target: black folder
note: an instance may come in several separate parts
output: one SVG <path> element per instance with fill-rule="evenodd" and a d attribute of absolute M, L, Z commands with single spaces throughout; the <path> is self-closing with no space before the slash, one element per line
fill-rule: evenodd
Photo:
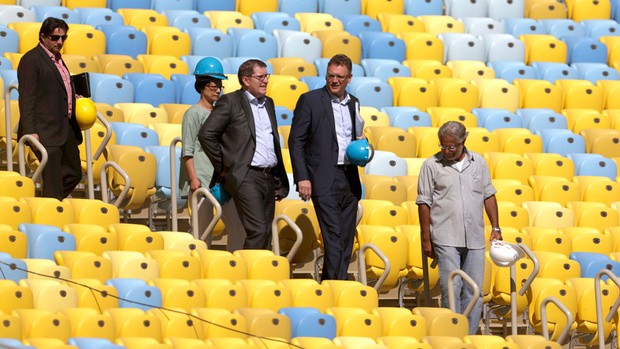
<path fill-rule="evenodd" d="M 83 73 L 77 74 L 72 76 L 75 91 L 74 91 L 76 95 L 88 98 L 92 97 L 91 96 L 89 73 L 84 71 Z"/>

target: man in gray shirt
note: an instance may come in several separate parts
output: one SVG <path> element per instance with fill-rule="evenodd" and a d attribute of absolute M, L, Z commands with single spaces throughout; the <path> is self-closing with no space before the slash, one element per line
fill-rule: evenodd
<path fill-rule="evenodd" d="M 423 249 L 427 256 L 437 260 L 439 269 L 442 307 L 448 307 L 448 276 L 453 270 L 460 269 L 467 273 L 481 289 L 484 276 L 485 254 L 485 241 L 483 207 L 492 226 L 491 240 L 501 239 L 501 230 L 499 226 L 497 205 L 495 194 L 486 162 L 481 155 L 467 150 L 464 144 L 468 134 L 463 124 L 451 120 L 440 127 L 438 133 L 441 151 L 425 161 L 422 166 L 419 175 L 417 204 L 419 212 Z M 460 278 L 455 278 L 454 290 L 456 297 L 456 311 L 462 314 L 473 297 L 479 297 L 476 305 L 468 317 L 470 334 L 476 334 L 481 317 L 482 299 L 479 295 L 474 295 L 469 287 L 463 287 Z"/>

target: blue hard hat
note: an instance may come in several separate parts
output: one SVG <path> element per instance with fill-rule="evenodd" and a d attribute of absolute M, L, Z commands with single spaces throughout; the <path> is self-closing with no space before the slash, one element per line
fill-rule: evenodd
<path fill-rule="evenodd" d="M 226 80 L 228 79 L 224 73 L 222 65 L 218 58 L 212 57 L 205 57 L 197 63 L 194 71 L 194 75 L 200 75 L 207 76 L 218 79 L 222 80 Z"/>
<path fill-rule="evenodd" d="M 346 150 L 346 156 L 349 162 L 352 164 L 363 167 L 367 165 L 372 159 L 374 155 L 374 148 L 369 143 L 367 139 L 360 139 L 362 140 L 357 140 L 350 143 Z"/>
<path fill-rule="evenodd" d="M 221 183 L 218 183 L 209 189 L 211 193 L 220 204 L 221 205 L 223 205 L 228 202 L 231 198 L 230 194 L 229 194 Z"/>

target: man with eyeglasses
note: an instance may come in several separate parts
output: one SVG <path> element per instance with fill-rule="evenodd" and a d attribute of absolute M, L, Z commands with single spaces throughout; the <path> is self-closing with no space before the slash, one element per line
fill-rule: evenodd
<path fill-rule="evenodd" d="M 359 111 L 359 100 L 347 92 L 346 88 L 352 78 L 352 62 L 348 56 L 340 54 L 332 57 L 328 63 L 326 74 L 326 85 L 322 88 L 311 91 L 301 95 L 296 106 L 289 137 L 289 148 L 295 181 L 300 196 L 304 201 L 312 200 L 320 226 L 324 245 L 324 257 L 321 279 L 347 280 L 355 233 L 358 202 L 361 197 L 361 186 L 357 167 L 349 163 L 345 155 L 348 145 L 355 140 L 363 137 L 363 123 Z"/>
<path fill-rule="evenodd" d="M 200 129 L 210 114 L 224 89 L 223 81 L 228 79 L 219 60 L 214 57 L 205 57 L 198 62 L 194 71 L 195 79 L 194 87 L 200 96 L 198 102 L 187 109 L 183 116 L 182 125 L 182 161 L 183 165 L 180 169 L 180 177 L 179 181 L 181 196 L 192 200 L 192 193 L 202 187 L 208 188 L 211 181 L 214 169 L 209 159 L 203 150 L 198 140 L 198 136 Z M 232 251 L 242 248 L 245 237 L 245 232 L 237 214 L 234 202 L 231 201 L 222 205 L 222 221 L 224 222 L 227 235 L 227 250 Z M 201 237 L 214 217 L 213 206 L 209 200 L 203 199 L 197 205 L 197 211 L 198 223 L 197 227 L 192 226 L 192 230 L 198 233 Z M 212 232 L 206 236 L 205 241 L 210 249 L 212 241 Z"/>
<path fill-rule="evenodd" d="M 214 167 L 214 173 L 210 187 L 220 182 L 231 195 L 246 233 L 243 249 L 271 249 L 271 227 L 275 211 L 275 203 L 288 195 L 289 187 L 288 179 L 283 163 L 276 121 L 274 102 L 266 93 L 269 77 L 266 64 L 260 60 L 250 59 L 241 64 L 237 74 L 241 89 L 222 96 L 200 130 L 199 141 Z"/>
<path fill-rule="evenodd" d="M 39 34 L 39 44 L 22 56 L 17 69 L 17 74 L 19 85 L 19 100 L 20 118 L 18 128 L 18 136 L 31 135 L 45 147 L 48 155 L 48 161 L 42 173 L 42 196 L 61 200 L 69 195 L 82 179 L 82 172 L 78 146 L 82 141 L 82 134 L 77 122 L 75 112 L 75 89 L 68 69 L 63 60 L 60 52 L 67 37 L 68 26 L 66 22 L 60 19 L 49 17 L 42 22 Z M 41 159 L 41 154 L 35 150 L 36 157 Z"/>
<path fill-rule="evenodd" d="M 455 121 L 449 121 L 440 127 L 438 133 L 440 151 L 425 161 L 420 170 L 418 184 L 418 196 L 416 200 L 418 207 L 423 250 L 427 257 L 437 260 L 439 271 L 442 307 L 449 308 L 448 279 L 451 272 L 458 269 L 462 270 L 470 276 L 481 290 L 485 271 L 485 229 L 483 209 L 491 222 L 489 241 L 502 238 L 499 225 L 497 203 L 487 163 L 481 155 L 467 149 L 464 144 L 468 134 L 464 125 Z M 454 291 L 456 298 L 456 312 L 463 313 L 472 299 L 477 297 L 477 302 L 468 317 L 470 334 L 477 334 L 482 310 L 482 298 L 478 295 L 474 295 L 470 287 L 463 284 L 460 278 L 454 278 Z"/>

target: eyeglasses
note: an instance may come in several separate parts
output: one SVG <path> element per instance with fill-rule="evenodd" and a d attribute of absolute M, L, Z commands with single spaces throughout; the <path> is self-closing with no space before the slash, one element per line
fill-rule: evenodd
<path fill-rule="evenodd" d="M 67 35 L 48 35 L 48 38 L 52 41 L 56 42 L 60 40 L 58 39 L 62 39 L 63 42 L 66 41 L 67 37 Z"/>
<path fill-rule="evenodd" d="M 333 74 L 328 74 L 327 73 L 326 78 L 328 81 L 336 79 L 337 81 L 341 82 L 345 80 L 349 76 L 345 76 Z"/>
<path fill-rule="evenodd" d="M 454 151 L 463 144 L 461 143 L 457 145 L 445 146 L 440 144 L 438 145 L 439 147 L 442 151 L 445 150 Z"/>
<path fill-rule="evenodd" d="M 209 88 L 210 90 L 214 92 L 219 90 L 223 90 L 224 88 L 224 86 L 220 85 L 206 85 L 205 87 Z"/>
<path fill-rule="evenodd" d="M 257 76 L 253 75 L 250 77 L 254 78 L 258 79 L 257 80 L 261 82 L 266 80 L 269 79 L 271 74 L 266 74 L 264 75 Z"/>

